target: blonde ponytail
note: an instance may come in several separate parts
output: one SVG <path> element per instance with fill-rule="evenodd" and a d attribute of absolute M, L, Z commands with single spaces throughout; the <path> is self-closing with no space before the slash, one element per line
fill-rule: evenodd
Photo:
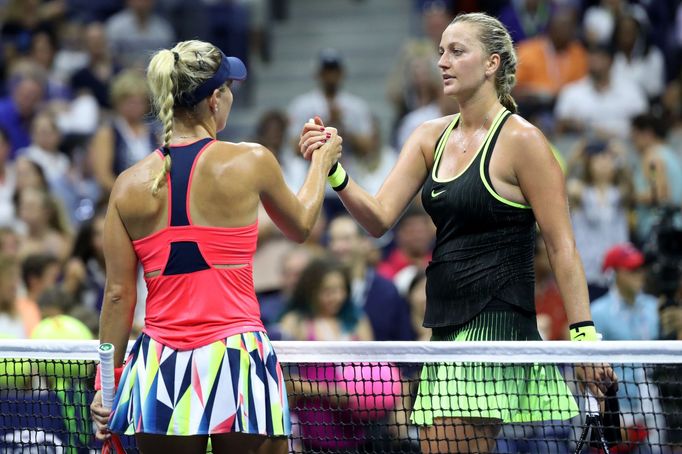
<path fill-rule="evenodd" d="M 175 67 L 175 59 L 173 51 L 169 50 L 162 50 L 155 55 L 149 65 L 148 78 L 152 92 L 154 95 L 154 103 L 163 126 L 163 140 L 164 164 L 160 173 L 154 178 L 151 189 L 154 195 L 158 194 L 159 189 L 165 184 L 166 176 L 171 168 L 171 158 L 169 152 L 170 141 L 172 137 L 174 106 L 174 89 Z"/>
<path fill-rule="evenodd" d="M 176 108 L 184 110 L 193 108 L 182 103 L 183 96 L 193 92 L 204 81 L 211 78 L 218 68 L 222 60 L 222 54 L 219 49 L 211 44 L 201 41 L 192 40 L 179 43 L 171 50 L 164 49 L 157 52 L 150 61 L 147 73 L 147 78 L 154 104 L 155 110 L 163 126 L 163 142 L 164 164 L 160 173 L 154 177 L 151 188 L 153 194 L 156 195 L 161 187 L 165 184 L 167 176 L 171 168 L 171 158 L 169 152 L 169 148 L 172 137 L 174 116 Z"/>

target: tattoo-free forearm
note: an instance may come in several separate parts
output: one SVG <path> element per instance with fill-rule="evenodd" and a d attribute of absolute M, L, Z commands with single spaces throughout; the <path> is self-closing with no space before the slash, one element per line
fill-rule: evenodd
<path fill-rule="evenodd" d="M 592 320 L 589 305 L 589 299 L 584 271 L 577 249 L 573 246 L 567 246 L 553 251 L 548 248 L 548 253 L 551 265 L 561 294 L 569 324 L 590 320 Z"/>
<path fill-rule="evenodd" d="M 119 291 L 113 291 L 108 284 L 105 290 L 104 297 L 100 319 L 100 343 L 112 343 L 115 347 L 115 352 L 114 363 L 115 367 L 120 367 L 123 363 L 125 356 L 133 319 L 137 296 L 135 288 Z"/>

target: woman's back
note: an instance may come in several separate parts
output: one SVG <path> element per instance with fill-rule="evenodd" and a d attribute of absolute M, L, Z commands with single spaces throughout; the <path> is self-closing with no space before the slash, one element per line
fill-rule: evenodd
<path fill-rule="evenodd" d="M 193 225 L 212 227 L 240 227 L 256 223 L 259 198 L 258 161 L 262 148 L 251 144 L 233 144 L 216 141 L 211 141 L 197 158 L 192 171 L 192 180 L 188 189 L 189 200 L 188 213 Z M 118 190 L 113 194 L 121 219 L 133 241 L 149 236 L 168 226 L 168 201 L 169 191 L 167 185 L 161 186 L 157 195 L 153 195 L 151 189 L 152 178 L 160 172 L 163 166 L 162 154 L 155 152 L 123 173 L 119 179 Z M 179 151 L 199 142 L 191 142 L 170 146 Z"/>
<path fill-rule="evenodd" d="M 257 235 L 256 219 L 259 196 L 256 147 L 223 143 L 210 138 L 204 138 L 197 141 L 172 145 L 168 150 L 172 164 L 165 184 L 155 196 L 150 189 L 150 176 L 158 173 L 164 157 L 159 150 L 122 175 L 113 196 L 122 221 L 132 241 L 135 252 L 143 267 L 148 290 L 146 305 L 145 332 L 154 338 L 176 348 L 186 349 L 248 330 L 263 330 L 253 284 L 253 255 L 256 249 Z"/>

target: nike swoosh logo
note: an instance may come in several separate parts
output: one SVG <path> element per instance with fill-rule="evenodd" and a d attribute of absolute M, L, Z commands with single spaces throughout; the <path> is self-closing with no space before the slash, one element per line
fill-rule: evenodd
<path fill-rule="evenodd" d="M 446 190 L 442 190 L 438 192 L 436 192 L 433 190 L 432 189 L 431 196 L 432 198 L 436 198 L 437 197 L 441 194 L 445 192 L 446 192 Z"/>

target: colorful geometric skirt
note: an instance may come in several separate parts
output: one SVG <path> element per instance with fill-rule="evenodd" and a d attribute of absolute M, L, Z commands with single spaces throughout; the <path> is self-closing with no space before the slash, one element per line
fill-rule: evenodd
<path fill-rule="evenodd" d="M 192 350 L 178 351 L 164 345 L 143 334 L 138 338 L 127 360 L 115 398 L 109 426 L 113 432 L 130 434 L 141 433 L 172 435 L 205 435 L 234 432 L 275 436 L 288 436 L 291 432 L 287 395 L 279 362 L 265 332 L 245 332 Z"/>
<path fill-rule="evenodd" d="M 548 364 L 506 364 L 481 362 L 475 363 L 454 363 L 425 364 L 422 369 L 420 384 L 411 417 L 413 423 L 420 425 L 432 425 L 435 418 L 483 418 L 500 420 L 504 423 L 513 423 L 539 421 L 557 421 L 570 419 L 578 414 L 578 408 L 572 393 L 556 365 Z M 481 313 L 473 319 L 442 336 L 434 335 L 432 341 L 540 340 L 534 315 L 513 311 L 490 311 Z"/>

